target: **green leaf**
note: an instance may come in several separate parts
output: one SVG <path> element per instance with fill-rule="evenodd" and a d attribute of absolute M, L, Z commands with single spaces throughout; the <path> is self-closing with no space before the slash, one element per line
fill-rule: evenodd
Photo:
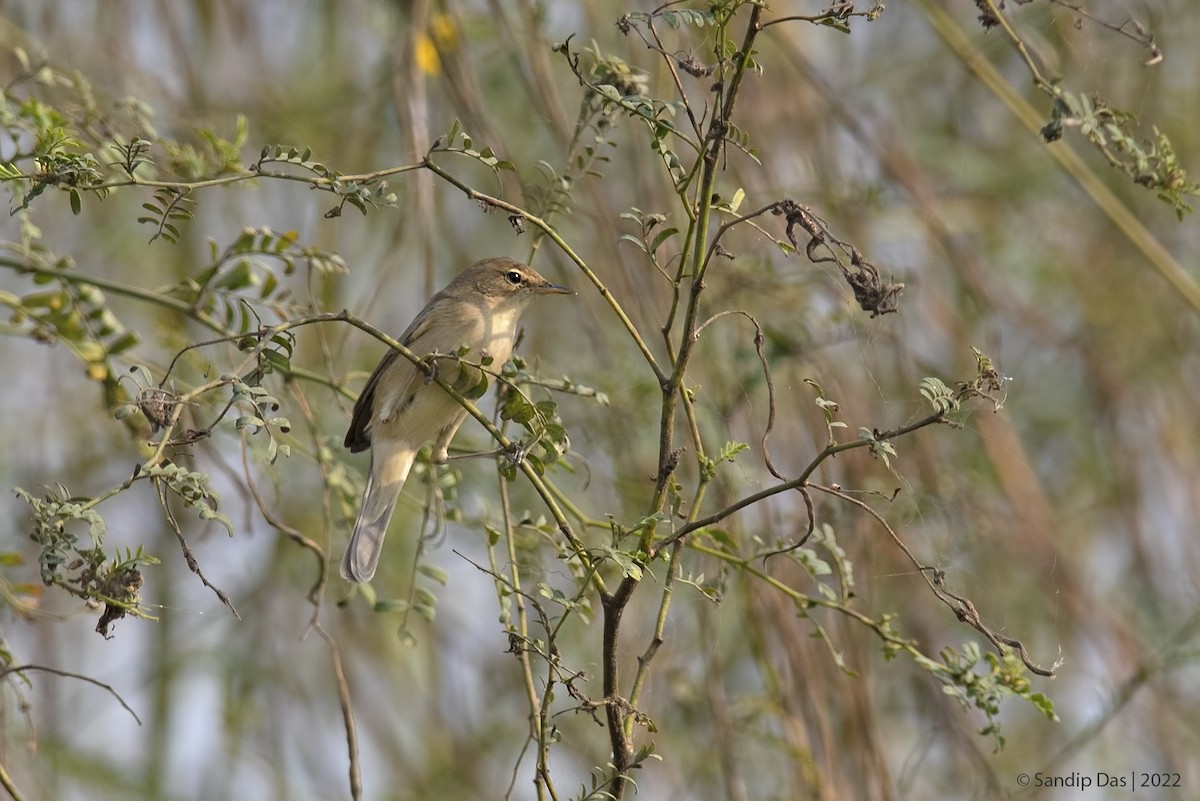
<path fill-rule="evenodd" d="M 737 543 L 729 533 L 723 529 L 710 527 L 702 530 L 704 534 L 710 537 L 715 541 L 727 552 L 735 555 L 738 551 Z"/>
<path fill-rule="evenodd" d="M 487 392 L 490 384 L 489 377 L 486 373 L 482 373 L 476 383 L 472 386 L 463 391 L 463 396 L 470 400 L 476 400 L 483 397 Z"/>
<path fill-rule="evenodd" d="M 831 17 L 826 17 L 820 20 L 819 24 L 823 26 L 830 27 L 845 34 L 851 34 L 851 29 L 844 21 Z"/>
<path fill-rule="evenodd" d="M 629 234 L 623 234 L 618 239 L 618 241 L 627 241 L 633 244 L 640 250 L 644 252 L 647 252 L 646 246 L 643 241 L 639 238 Z"/>
<path fill-rule="evenodd" d="M 1059 717 L 1056 713 L 1053 701 L 1044 694 L 1039 692 L 1030 695 L 1028 698 L 1031 703 L 1051 721 L 1058 721 Z"/>
<path fill-rule="evenodd" d="M 241 259 L 216 283 L 217 287 L 233 292 L 247 287 L 257 283 L 257 279 L 248 260 Z"/>
<path fill-rule="evenodd" d="M 620 103 L 623 97 L 619 91 L 613 86 L 609 84 L 604 84 L 596 87 L 596 91 L 601 95 L 612 102 Z"/>
<path fill-rule="evenodd" d="M 630 554 L 610 548 L 605 548 L 607 555 L 621 568 L 623 575 L 636 581 L 640 581 L 643 575 L 643 571 L 642 567 L 634 557 Z"/>
<path fill-rule="evenodd" d="M 421 563 L 418 567 L 419 572 L 433 580 L 442 586 L 446 586 L 448 581 L 448 573 L 443 569 L 427 563 Z"/>
<path fill-rule="evenodd" d="M 678 229 L 674 227 L 668 227 L 658 233 L 654 239 L 650 244 L 650 252 L 652 253 L 656 251 L 661 244 L 671 237 L 679 233 Z"/>
<path fill-rule="evenodd" d="M 83 513 L 83 517 L 89 524 L 89 534 L 94 544 L 99 545 L 103 540 L 106 530 L 106 526 L 105 522 L 101 516 L 93 510 L 88 510 Z"/>
<path fill-rule="evenodd" d="M 262 419 L 252 415 L 242 415 L 235 420 L 235 429 L 239 431 L 249 427 L 260 427 L 264 425 L 264 421 Z"/>
<path fill-rule="evenodd" d="M 278 287 L 279 283 L 278 279 L 273 272 L 268 272 L 264 280 L 260 293 L 260 299 L 265 300 L 271 297 L 275 292 Z"/>
<path fill-rule="evenodd" d="M 380 613 L 390 613 L 403 612 L 409 608 L 409 604 L 407 600 L 403 599 L 378 599 L 372 606 L 373 611 Z"/>
<path fill-rule="evenodd" d="M 276 351 L 270 350 L 264 350 L 261 355 L 262 360 L 269 371 L 275 371 L 288 372 L 291 370 L 290 363 L 290 359 L 285 355 Z"/>
<path fill-rule="evenodd" d="M 136 332 L 132 331 L 127 331 L 110 343 L 107 348 L 109 355 L 118 355 L 126 351 L 139 344 L 140 338 Z"/>
<path fill-rule="evenodd" d="M 514 392 L 506 402 L 501 412 L 501 417 L 523 425 L 531 421 L 536 416 L 536 408 L 520 394 Z"/>
<path fill-rule="evenodd" d="M 729 441 L 725 444 L 718 456 L 719 460 L 733 462 L 738 454 L 750 450 L 750 446 L 746 443 Z"/>
<path fill-rule="evenodd" d="M 106 353 L 104 347 L 99 343 L 92 341 L 80 341 L 73 344 L 74 349 L 81 359 L 88 362 L 99 362 L 104 360 Z"/>
<path fill-rule="evenodd" d="M 434 607 L 437 603 L 437 598 L 432 591 L 425 587 L 418 585 L 413 590 L 415 601 L 414 605 L 419 604 Z"/>

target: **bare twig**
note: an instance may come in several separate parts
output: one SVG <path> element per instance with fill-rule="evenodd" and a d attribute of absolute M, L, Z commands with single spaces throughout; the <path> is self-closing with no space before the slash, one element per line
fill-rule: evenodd
<path fill-rule="evenodd" d="M 1024 645 L 1020 641 L 998 633 L 983 623 L 977 610 L 971 601 L 948 590 L 945 585 L 945 572 L 920 562 L 883 516 L 871 506 L 840 489 L 813 484 L 812 488 L 834 496 L 857 507 L 875 519 L 923 577 L 936 596 L 955 612 L 956 617 L 974 628 L 990 641 L 999 653 L 1003 654 L 1005 646 L 1016 650 L 1025 666 L 1033 673 L 1047 677 L 1055 677 L 1057 668 L 1044 668 L 1033 661 Z"/>
<path fill-rule="evenodd" d="M 32 664 L 29 664 L 6 668 L 0 671 L 0 679 L 12 674 L 22 674 L 28 671 L 41 671 L 67 678 L 72 678 L 89 683 L 108 691 L 135 720 L 139 725 L 143 725 L 141 719 L 125 701 L 119 693 L 110 685 L 88 676 L 47 666 Z"/>
<path fill-rule="evenodd" d="M 318 621 L 313 621 L 312 627 L 325 642 L 329 648 L 346 739 L 348 759 L 348 778 L 352 801 L 359 801 L 362 796 L 361 768 L 359 762 L 359 748 L 357 730 L 348 683 L 346 677 L 340 649 L 336 642 Z"/>
<path fill-rule="evenodd" d="M 265 521 L 300 547 L 312 553 L 316 559 L 317 575 L 306 596 L 309 603 L 314 607 L 309 625 L 315 629 L 326 584 L 327 557 L 325 550 L 316 542 L 297 529 L 281 520 L 271 509 L 264 500 L 252 476 L 248 460 L 248 449 L 243 435 L 241 448 L 243 471 L 247 487 L 256 506 Z"/>
<path fill-rule="evenodd" d="M 185 538 L 179 524 L 170 508 L 166 495 L 167 484 L 156 480 L 155 485 L 160 503 L 167 521 L 179 544 L 189 570 L 196 574 L 204 586 L 212 590 L 221 602 L 230 609 L 235 618 L 240 621 L 241 617 L 227 594 L 209 581 L 202 571 L 196 558 Z"/>

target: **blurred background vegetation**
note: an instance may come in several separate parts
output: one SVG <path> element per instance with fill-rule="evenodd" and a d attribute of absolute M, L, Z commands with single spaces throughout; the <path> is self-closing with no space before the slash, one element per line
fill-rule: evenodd
<path fill-rule="evenodd" d="M 1178 774 L 1180 789 L 1139 789 L 1140 798 L 1185 798 L 1200 785 L 1200 605 L 1197 600 L 1200 337 L 1195 290 L 1198 223 L 1111 166 L 1071 123 L 1053 145 L 1038 136 L 1054 105 L 1003 27 L 981 28 L 986 3 L 909 1 L 833 26 L 794 21 L 765 29 L 735 117 L 761 163 L 730 147 L 718 190 L 745 190 L 744 212 L 786 197 L 807 205 L 904 288 L 899 313 L 869 318 L 830 264 L 815 265 L 744 225 L 731 231 L 707 280 L 707 313 L 743 308 L 762 324 L 777 398 L 770 453 L 783 475 L 796 476 L 825 445 L 827 430 L 808 378 L 840 406 L 841 437 L 902 426 L 929 414 L 917 384 L 927 375 L 951 383 L 975 376 L 974 345 L 1006 375 L 1004 409 L 967 403 L 954 419 L 896 440 L 888 462 L 857 449 L 822 464 L 813 480 L 847 489 L 882 513 L 920 562 L 936 567 L 994 631 L 1020 640 L 1056 678 L 1025 677 L 1053 700 L 1059 721 L 1016 699 L 998 711 L 1004 748 L 914 660 L 887 658 L 875 633 L 835 610 L 806 611 L 769 582 L 716 555 L 713 540 L 690 539 L 646 690 L 634 739 L 659 755 L 634 774 L 640 797 L 658 799 L 1079 798 L 1079 791 L 1019 787 L 1017 775 Z M 499 511 L 495 465 L 482 459 L 409 482 L 370 607 L 335 579 L 309 603 L 319 570 L 303 539 L 337 559 L 365 464 L 339 448 L 353 395 L 384 346 L 350 325 L 296 328 L 289 365 L 320 378 L 267 376 L 290 431 L 223 428 L 185 460 L 209 480 L 232 530 L 158 497 L 145 481 L 103 503 L 106 555 L 143 546 L 141 601 L 154 621 L 125 617 L 97 636 L 97 609 L 40 582 L 30 503 L 4 495 L 2 766 L 26 799 L 349 798 L 347 737 L 338 685 L 350 689 L 365 799 L 536 798 L 526 683 L 502 623 L 482 525 Z M 279 143 L 346 175 L 416 164 L 454 122 L 515 169 L 496 173 L 472 159 L 439 161 L 468 184 L 528 209 L 563 203 L 552 223 L 618 300 L 659 359 L 672 286 L 622 234 L 638 235 L 630 209 L 687 224 L 642 126 L 615 112 L 591 175 L 572 175 L 568 155 L 586 92 L 553 46 L 568 38 L 643 71 L 649 97 L 675 96 L 661 57 L 615 23 L 650 4 L 458 0 L 79 4 L 0 2 L 0 77 L 10 109 L 31 96 L 80 109 L 78 86 L 38 83 L 37 66 L 82 76 L 113 126 L 142 126 L 179 179 L 211 177 Z M 0 290 L 17 311 L 43 288 L 21 270 L 20 242 L 71 262 L 53 265 L 166 297 L 232 248 L 280 249 L 297 269 L 267 255 L 246 292 L 260 291 L 270 269 L 278 308 L 343 310 L 396 333 L 457 270 L 484 255 L 528 256 L 531 237 L 427 171 L 396 173 L 365 214 L 297 181 L 263 179 L 194 191 L 188 218 L 152 242 L 164 205 L 149 188 L 120 188 L 104 197 L 49 188 L 18 212 L 29 186 L 12 189 Z M 94 498 L 125 481 L 150 452 L 145 417 L 112 415 L 140 386 L 113 371 L 145 364 L 156 383 L 178 350 L 215 335 L 179 308 L 107 291 L 104 304 L 140 341 L 104 360 L 15 315 L 0 346 L 3 367 L 0 486 Z M 574 452 L 553 478 L 588 516 L 632 526 L 645 512 L 658 464 L 659 389 L 606 303 L 557 247 L 543 242 L 533 265 L 580 295 L 531 309 L 521 353 L 544 378 L 566 377 L 607 396 L 555 395 Z M 1077 98 L 1094 93 L 1135 116 L 1139 141 L 1166 134 L 1182 168 L 1200 169 L 1194 102 L 1200 91 L 1200 13 L 1189 0 L 1151 0 L 1131 9 L 1155 46 L 1112 4 L 1010 3 L 1005 16 L 1039 70 Z M 688 381 L 713 456 L 726 441 L 749 443 L 709 488 L 708 512 L 776 483 L 762 463 L 768 395 L 748 321 L 730 316 L 707 328 Z M 916 641 L 924 653 L 992 647 L 938 600 L 884 528 L 860 509 L 816 493 L 818 516 L 854 567 L 854 607 Z M 576 798 L 612 758 L 608 735 L 558 687 L 550 765 L 560 797 Z M 809 520 L 801 495 L 786 492 L 722 521 L 722 532 L 745 553 L 798 541 Z M 583 693 L 601 698 L 599 616 L 564 629 L 556 646 Z M 667 565 L 653 564 L 623 618 L 627 670 L 652 640 Z M 179 392 L 232 370 L 246 355 L 224 344 L 189 353 L 176 371 Z M 551 587 L 571 585 L 547 538 L 528 526 L 517 544 Z M 796 558 L 749 565 L 775 581 L 810 593 L 815 581 Z M 662 29 L 674 57 L 711 62 L 702 29 Z M 545 515 L 521 478 L 511 483 L 512 515 Z M 424 541 L 398 531 L 435 528 L 423 510 L 448 505 L 451 521 Z M 765 18 L 820 14 L 820 3 L 775 3 Z M 190 571 L 179 538 L 239 617 Z M 683 77 L 699 110 L 711 78 Z M 486 433 L 469 424 L 457 444 L 486 448 Z M 200 426 L 221 404 L 209 399 L 187 416 Z M 1091 789 L 1085 798 L 1125 797 L 1127 790 Z M 432 620 L 396 611 L 415 599 Z M 268 436 L 291 451 L 267 461 Z M 783 223 L 767 216 L 759 223 L 779 240 Z"/>

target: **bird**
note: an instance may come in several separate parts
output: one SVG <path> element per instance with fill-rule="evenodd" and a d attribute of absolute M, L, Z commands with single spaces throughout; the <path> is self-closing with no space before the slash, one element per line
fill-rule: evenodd
<path fill-rule="evenodd" d="M 449 460 L 448 447 L 468 412 L 424 372 L 393 348 L 383 356 L 356 401 L 344 444 L 353 454 L 370 448 L 370 465 L 359 512 L 339 570 L 343 579 L 357 583 L 370 581 L 376 572 L 386 532 L 402 487 L 418 453 L 425 443 L 433 439 L 432 462 L 442 464 Z M 483 377 L 479 368 L 464 363 L 489 361 L 495 371 L 511 356 L 520 315 L 532 300 L 542 295 L 575 294 L 571 289 L 549 282 L 531 267 L 508 257 L 489 257 L 473 263 L 430 299 L 398 340 L 417 356 L 458 354 L 464 346 L 470 349 L 457 360 L 437 360 L 439 375 L 452 385 L 475 387 Z"/>

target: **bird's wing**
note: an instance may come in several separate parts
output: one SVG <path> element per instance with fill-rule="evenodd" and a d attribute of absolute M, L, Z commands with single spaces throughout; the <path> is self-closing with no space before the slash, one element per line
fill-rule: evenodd
<path fill-rule="evenodd" d="M 378 398 L 382 408 L 390 407 L 390 413 L 385 411 L 382 417 L 390 417 L 401 405 L 404 398 L 413 394 L 420 384 L 419 371 L 396 350 L 390 349 L 382 358 L 369 378 L 354 406 L 351 422 L 343 444 L 354 454 L 370 448 L 371 442 L 368 428 L 373 418 L 381 383 L 385 375 L 391 373 L 388 378 L 389 398 Z M 421 352 L 420 341 L 429 332 L 429 316 L 423 311 L 410 325 L 400 338 L 400 342 L 417 353 Z"/>

